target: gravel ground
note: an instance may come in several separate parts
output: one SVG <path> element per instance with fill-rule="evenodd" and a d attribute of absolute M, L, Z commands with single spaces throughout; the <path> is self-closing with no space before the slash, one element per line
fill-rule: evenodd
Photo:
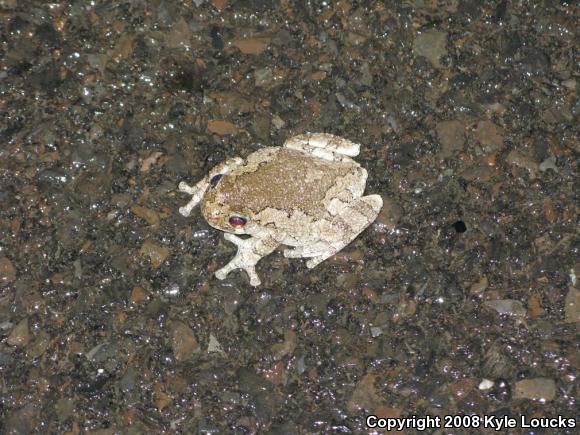
<path fill-rule="evenodd" d="M 580 289 L 579 181 L 578 8 L 577 1 L 355 1 L 237 0 L 46 2 L 29 0 L 0 0 L 0 432 L 8 434 L 46 433 L 89 434 L 192 433 L 366 433 L 365 416 L 393 417 L 467 415 L 507 417 L 572 417 L 578 422 Z M 220 282 L 212 274 L 235 254 L 235 247 L 203 220 L 198 208 L 186 219 L 176 211 L 190 199 L 176 188 L 182 179 L 193 184 L 225 157 L 242 156 L 305 131 L 334 133 L 363 144 L 358 160 L 369 172 L 367 192 L 382 195 L 385 205 L 376 222 L 340 253 L 310 271 L 301 259 L 285 259 L 278 250 L 257 265 L 263 284 L 253 289 L 244 273 L 235 272 Z M 540 433 L 519 426 L 512 433 Z M 550 433 L 575 433 L 562 427 Z"/>

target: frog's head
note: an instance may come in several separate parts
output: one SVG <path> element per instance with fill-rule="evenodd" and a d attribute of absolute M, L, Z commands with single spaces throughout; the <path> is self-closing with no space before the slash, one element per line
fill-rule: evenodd
<path fill-rule="evenodd" d="M 233 158 L 227 160 L 212 168 L 208 174 L 194 186 L 190 186 L 183 182 L 179 183 L 179 190 L 188 193 L 192 195 L 192 200 L 186 205 L 178 209 L 183 216 L 189 216 L 193 208 L 201 202 L 202 213 L 208 223 L 214 227 L 223 231 L 238 234 L 247 234 L 248 222 L 248 218 L 241 213 L 237 213 L 228 206 L 228 196 L 227 191 L 232 187 L 223 187 L 223 182 L 232 169 L 242 164 L 243 160 L 239 158 Z"/>
<path fill-rule="evenodd" d="M 223 180 L 228 176 L 219 174 L 213 177 L 209 187 L 204 196 L 202 201 L 201 208 L 202 213 L 207 222 L 215 228 L 229 233 L 240 234 L 249 234 L 248 230 L 252 229 L 253 225 L 245 212 L 240 207 L 235 205 L 228 201 L 229 197 L 228 190 L 228 180 Z M 220 185 L 222 180 L 224 184 Z"/>
<path fill-rule="evenodd" d="M 248 210 L 245 210 L 244 204 L 237 204 L 233 197 L 239 190 L 240 186 L 237 186 L 228 174 L 230 170 L 224 171 L 222 166 L 220 171 L 212 171 L 208 174 L 207 187 L 204 193 L 201 205 L 202 214 L 208 223 L 213 227 L 228 233 L 241 234 L 251 234 L 252 229 L 255 225 L 250 221 Z M 229 165 L 227 169 L 232 168 Z"/>

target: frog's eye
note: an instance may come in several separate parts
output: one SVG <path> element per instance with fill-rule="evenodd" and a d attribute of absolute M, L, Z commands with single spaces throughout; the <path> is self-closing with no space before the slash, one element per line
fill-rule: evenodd
<path fill-rule="evenodd" d="M 247 222 L 247 219 L 241 216 L 238 216 L 234 215 L 229 218 L 229 224 L 234 228 L 240 228 L 244 226 Z"/>
<path fill-rule="evenodd" d="M 219 182 L 222 179 L 223 175 L 224 174 L 215 174 L 210 180 L 210 184 L 213 189 Z"/>

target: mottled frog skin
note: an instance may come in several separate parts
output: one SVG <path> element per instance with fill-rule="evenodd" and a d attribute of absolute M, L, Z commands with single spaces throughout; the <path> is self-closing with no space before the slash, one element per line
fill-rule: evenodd
<path fill-rule="evenodd" d="M 382 198 L 378 195 L 363 196 L 367 178 L 367 171 L 351 158 L 359 154 L 360 146 L 344 138 L 324 133 L 308 133 L 290 138 L 280 147 L 263 148 L 251 154 L 244 160 L 237 158 L 229 159 L 213 168 L 205 177 L 193 187 L 181 182 L 178 189 L 193 196 L 190 202 L 178 211 L 186 217 L 200 201 L 202 214 L 210 225 L 225 232 L 225 238 L 238 246 L 237 254 L 229 263 L 214 274 L 219 279 L 224 279 L 231 270 L 243 269 L 248 273 L 251 285 L 258 286 L 261 282 L 255 270 L 257 262 L 283 244 L 292 248 L 284 250 L 284 255 L 289 258 L 308 257 L 307 267 L 312 268 L 344 248 L 375 220 L 382 206 Z M 245 235 L 252 237 L 240 238 L 235 235 Z"/>

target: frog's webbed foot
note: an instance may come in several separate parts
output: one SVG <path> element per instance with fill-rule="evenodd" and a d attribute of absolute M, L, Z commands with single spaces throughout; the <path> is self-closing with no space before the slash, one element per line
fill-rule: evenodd
<path fill-rule="evenodd" d="M 292 137 L 286 140 L 284 147 L 300 151 L 326 160 L 333 161 L 352 162 L 350 158 L 358 155 L 360 151 L 360 145 L 349 140 L 341 137 L 326 133 L 307 133 Z"/>
<path fill-rule="evenodd" d="M 235 256 L 227 265 L 215 272 L 215 276 L 220 280 L 225 279 L 229 273 L 233 270 L 237 269 L 241 269 L 245 270 L 248 275 L 250 279 L 250 284 L 253 286 L 259 286 L 261 283 L 261 281 L 255 270 L 255 266 L 251 265 L 245 265 L 241 262 L 237 261 Z"/>
<path fill-rule="evenodd" d="M 239 269 L 245 270 L 249 277 L 251 286 L 257 286 L 261 284 L 261 281 L 255 270 L 255 266 L 261 258 L 275 250 L 279 243 L 274 238 L 268 237 L 263 239 L 257 238 L 253 238 L 243 239 L 227 232 L 224 236 L 227 240 L 237 245 L 238 249 L 236 254 L 230 262 L 219 270 L 215 272 L 215 276 L 222 281 L 232 270 Z"/>

